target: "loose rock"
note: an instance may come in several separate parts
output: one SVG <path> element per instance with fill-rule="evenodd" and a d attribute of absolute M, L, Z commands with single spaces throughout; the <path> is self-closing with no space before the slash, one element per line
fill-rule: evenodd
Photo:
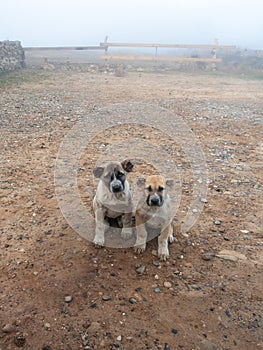
<path fill-rule="evenodd" d="M 6 324 L 2 329 L 3 332 L 6 333 L 10 333 L 14 332 L 16 328 L 15 327 L 14 325 L 10 324 Z"/>
<path fill-rule="evenodd" d="M 232 262 L 240 261 L 244 262 L 248 260 L 247 259 L 246 256 L 242 254 L 235 251 L 227 250 L 223 250 L 216 254 L 216 257 L 220 258 L 224 260 L 225 260 L 234 261 Z"/>
<path fill-rule="evenodd" d="M 136 272 L 141 275 L 144 274 L 144 273 L 146 269 L 146 267 L 142 265 L 140 266 L 137 268 L 136 267 Z"/>
<path fill-rule="evenodd" d="M 135 298 L 131 297 L 130 299 L 129 297 L 129 302 L 133 304 L 138 302 L 137 301 Z"/>
<path fill-rule="evenodd" d="M 66 296 L 64 300 L 67 304 L 68 303 L 72 302 L 73 298 L 72 296 Z"/>
<path fill-rule="evenodd" d="M 167 288 L 171 288 L 172 286 L 172 285 L 169 281 L 165 281 L 164 283 L 164 287 Z"/>
<path fill-rule="evenodd" d="M 45 323 L 44 326 L 45 330 L 50 330 L 51 326 L 50 323 Z"/>
<path fill-rule="evenodd" d="M 202 259 L 206 261 L 212 260 L 214 257 L 214 255 L 210 253 L 205 253 L 202 255 Z"/>

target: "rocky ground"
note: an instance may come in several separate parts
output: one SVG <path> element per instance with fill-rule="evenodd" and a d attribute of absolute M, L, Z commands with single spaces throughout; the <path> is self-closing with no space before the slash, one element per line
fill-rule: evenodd
<path fill-rule="evenodd" d="M 47 66 L 33 70 L 29 69 L 0 78 L 0 120 L 1 160 L 0 191 L 1 249 L 0 350 L 11 350 L 19 348 L 31 350 L 118 349 L 167 349 L 204 350 L 227 349 L 250 350 L 263 348 L 262 293 L 263 241 L 262 226 L 262 133 L 263 81 L 259 79 L 218 73 L 135 70 L 121 73 L 113 70 Z M 86 147 L 82 149 L 77 172 L 79 192 L 88 213 L 92 215 L 90 194 L 85 190 L 88 186 L 95 191 L 91 169 L 109 148 L 119 143 L 123 146 L 129 144 L 132 158 L 136 147 L 137 159 L 140 145 L 134 146 L 133 139 L 158 145 L 176 165 L 181 177 L 181 199 L 174 224 L 177 241 L 170 245 L 170 259 L 166 262 L 159 261 L 156 255 L 157 239 L 149 241 L 146 252 L 138 256 L 131 247 L 98 249 L 72 229 L 62 214 L 55 190 L 54 178 L 60 146 L 65 137 L 82 118 L 86 118 L 87 133 L 98 130 Z M 206 178 L 207 192 L 202 199 L 203 208 L 187 239 L 179 233 L 195 190 L 194 172 L 187 153 L 182 145 L 184 138 L 178 131 L 174 140 L 171 116 L 181 119 L 193 133 L 191 139 L 201 145 L 208 173 Z M 142 156 L 128 177 L 133 189 L 137 177 L 153 173 L 156 165 L 141 147 Z M 116 103 L 120 103 L 121 123 L 111 123 L 111 110 L 117 115 Z M 86 229 L 90 237 L 95 233 L 92 222 Z M 141 107 L 141 114 L 134 116 L 133 105 Z M 100 117 L 105 107 L 109 109 L 107 118 Z M 132 124 L 133 118 L 145 126 Z M 161 121 L 158 112 L 163 109 Z M 171 134 L 162 133 L 170 128 Z"/>

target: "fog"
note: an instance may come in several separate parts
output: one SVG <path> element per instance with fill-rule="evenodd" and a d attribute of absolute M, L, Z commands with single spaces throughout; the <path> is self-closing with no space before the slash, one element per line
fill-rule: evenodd
<path fill-rule="evenodd" d="M 235 45 L 241 48 L 258 49 L 263 49 L 263 0 L 239 0 L 234 1 L 224 0 L 93 0 L 0 0 L 1 17 L 0 24 L 0 40 L 20 40 L 24 47 L 37 46 L 61 46 L 98 45 L 107 34 L 110 42 L 120 42 L 204 44 L 213 43 L 215 38 L 219 39 L 219 44 Z"/>

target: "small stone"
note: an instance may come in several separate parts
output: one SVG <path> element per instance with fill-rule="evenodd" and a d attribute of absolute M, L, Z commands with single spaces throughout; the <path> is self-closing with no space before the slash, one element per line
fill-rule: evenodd
<path fill-rule="evenodd" d="M 171 331 L 172 331 L 172 333 L 176 335 L 178 332 L 178 330 L 173 328 Z"/>
<path fill-rule="evenodd" d="M 141 275 L 144 274 L 146 267 L 142 265 L 140 266 L 137 268 L 136 267 L 136 272 Z"/>
<path fill-rule="evenodd" d="M 229 317 L 230 319 L 231 315 L 231 314 L 229 310 L 226 310 L 225 312 L 227 317 Z"/>
<path fill-rule="evenodd" d="M 137 300 L 135 298 L 131 297 L 130 299 L 129 297 L 129 302 L 133 304 L 137 303 Z"/>
<path fill-rule="evenodd" d="M 199 290 L 197 291 L 201 290 L 201 287 L 197 285 L 193 284 L 195 285 L 191 285 L 191 287 L 195 290 Z"/>
<path fill-rule="evenodd" d="M 72 296 L 66 296 L 64 300 L 67 304 L 68 303 L 72 302 L 73 298 Z"/>
<path fill-rule="evenodd" d="M 63 306 L 62 304 L 60 311 L 61 309 L 61 313 L 65 313 L 66 314 L 67 313 L 67 309 L 64 304 Z"/>
<path fill-rule="evenodd" d="M 210 282 L 208 283 L 203 284 L 207 287 L 213 287 L 213 283 Z"/>
<path fill-rule="evenodd" d="M 230 241 L 230 238 L 227 236 L 225 236 L 223 237 L 225 241 Z"/>
<path fill-rule="evenodd" d="M 172 285 L 169 281 L 165 281 L 163 285 L 164 285 L 165 288 L 171 288 L 172 286 Z"/>
<path fill-rule="evenodd" d="M 106 295 L 103 295 L 102 298 L 103 301 L 107 301 L 111 300 L 110 296 Z"/>
<path fill-rule="evenodd" d="M 155 280 L 159 280 L 159 275 L 155 274 L 157 275 L 154 276 Z"/>
<path fill-rule="evenodd" d="M 48 199 L 54 198 L 53 197 L 53 195 L 50 194 L 45 197 Z"/>
<path fill-rule="evenodd" d="M 202 255 L 202 259 L 206 261 L 212 260 L 214 256 L 213 254 L 209 253 L 205 253 Z"/>
<path fill-rule="evenodd" d="M 221 225 L 221 221 L 217 220 L 213 222 L 215 223 L 213 224 L 217 225 Z"/>
<path fill-rule="evenodd" d="M 207 203 L 208 202 L 206 198 L 201 198 L 200 202 L 201 201 L 203 203 Z"/>
<path fill-rule="evenodd" d="M 154 288 L 154 292 L 156 293 L 160 293 L 161 292 L 160 288 L 156 287 L 158 288 Z"/>
<path fill-rule="evenodd" d="M 44 326 L 45 330 L 50 330 L 51 326 L 49 323 L 45 323 Z"/>
<path fill-rule="evenodd" d="M 227 250 L 223 250 L 216 254 L 216 257 L 220 258 L 224 260 L 229 260 L 235 262 L 237 261 L 246 262 L 247 260 L 246 256 L 242 254 L 235 251 Z"/>
<path fill-rule="evenodd" d="M 15 331 L 15 326 L 11 324 L 6 324 L 2 329 L 3 332 L 6 333 L 11 333 Z"/>
<path fill-rule="evenodd" d="M 119 341 L 123 340 L 122 339 L 122 336 L 120 335 L 118 336 L 117 336 L 116 340 Z"/>
<path fill-rule="evenodd" d="M 246 234 L 250 233 L 250 231 L 246 230 L 240 230 L 241 233 Z"/>
<path fill-rule="evenodd" d="M 158 261 L 153 261 L 153 265 L 157 267 L 160 265 Z"/>
<path fill-rule="evenodd" d="M 169 344 L 167 343 L 165 343 L 164 348 L 164 350 L 170 350 Z"/>

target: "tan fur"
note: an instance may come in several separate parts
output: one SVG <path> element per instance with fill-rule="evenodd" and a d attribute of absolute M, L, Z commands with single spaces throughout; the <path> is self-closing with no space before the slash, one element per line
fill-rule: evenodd
<path fill-rule="evenodd" d="M 173 214 L 171 210 L 171 205 L 170 198 L 165 189 L 166 183 L 163 177 L 159 175 L 152 175 L 147 178 L 145 184 L 145 190 L 139 201 L 135 214 L 136 230 L 136 235 L 135 252 L 142 253 L 146 248 L 147 235 L 146 226 L 150 228 L 160 229 L 160 234 L 158 237 L 158 255 L 161 260 L 165 260 L 169 257 L 168 242 L 172 242 L 174 241 L 172 224 Z M 152 194 L 161 195 L 163 200 L 162 206 L 151 206 L 147 204 L 147 197 Z M 163 187 L 163 191 L 159 189 Z"/>

